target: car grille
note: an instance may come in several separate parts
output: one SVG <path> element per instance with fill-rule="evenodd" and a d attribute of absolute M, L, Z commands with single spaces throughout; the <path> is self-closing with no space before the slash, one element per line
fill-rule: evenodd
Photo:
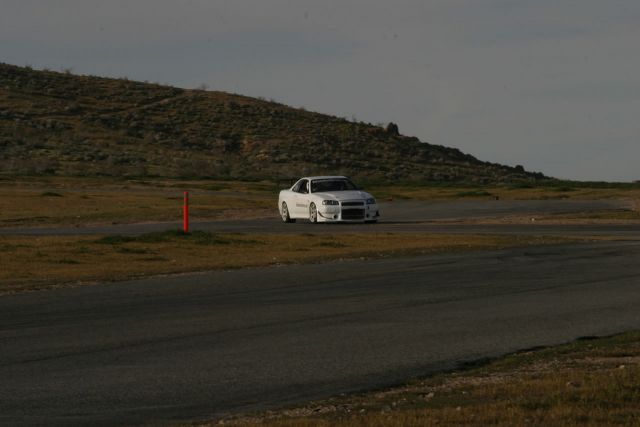
<path fill-rule="evenodd" d="M 364 206 L 364 202 L 360 201 L 357 201 L 353 202 L 342 202 L 342 206 Z"/>
<path fill-rule="evenodd" d="M 342 212 L 342 219 L 345 220 L 360 220 L 364 219 L 364 209 L 343 209 Z"/>

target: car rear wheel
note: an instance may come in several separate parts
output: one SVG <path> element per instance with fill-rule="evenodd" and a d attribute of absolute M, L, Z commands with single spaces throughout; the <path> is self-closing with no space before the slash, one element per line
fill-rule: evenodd
<path fill-rule="evenodd" d="M 295 222 L 295 219 L 291 219 L 286 202 L 283 202 L 281 206 L 281 215 L 283 222 L 287 223 L 291 223 Z"/>
<path fill-rule="evenodd" d="M 314 203 L 311 203 L 309 209 L 309 221 L 312 223 L 317 223 L 318 218 L 318 214 L 316 206 Z"/>

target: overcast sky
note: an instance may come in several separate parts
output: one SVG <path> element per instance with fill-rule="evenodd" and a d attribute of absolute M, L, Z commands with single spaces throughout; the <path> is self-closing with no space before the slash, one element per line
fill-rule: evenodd
<path fill-rule="evenodd" d="M 58 70 L 71 68 L 76 73 L 129 78 L 192 88 L 205 84 L 212 89 L 270 98 L 294 106 L 374 123 L 398 122 L 401 132 L 432 143 L 456 147 L 483 160 L 515 165 L 561 178 L 628 181 L 640 178 L 640 2 L 636 0 L 403 0 L 389 1 L 367 0 L 228 0 L 0 0 L 0 62 Z"/>

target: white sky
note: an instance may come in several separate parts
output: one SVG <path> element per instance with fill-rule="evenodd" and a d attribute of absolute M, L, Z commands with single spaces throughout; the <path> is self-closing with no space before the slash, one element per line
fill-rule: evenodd
<path fill-rule="evenodd" d="M 72 68 L 74 72 L 161 82 L 186 88 L 206 84 L 212 89 L 265 97 L 295 106 L 374 123 L 398 122 L 401 132 L 432 143 L 456 147 L 483 160 L 515 165 L 561 178 L 628 181 L 640 178 L 640 0 L 434 0 L 430 1 L 328 0 L 125 0 L 0 0 L 0 62 L 54 69 Z"/>

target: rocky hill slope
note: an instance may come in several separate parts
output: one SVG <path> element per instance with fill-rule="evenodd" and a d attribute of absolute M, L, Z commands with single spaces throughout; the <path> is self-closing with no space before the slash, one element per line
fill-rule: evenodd
<path fill-rule="evenodd" d="M 381 127 L 293 108 L 273 102 L 220 92 L 184 89 L 126 80 L 75 75 L 0 64 L 0 174 L 35 174 L 181 177 L 209 177 L 225 179 L 272 179 L 310 174 L 343 174 L 370 181 L 445 181 L 488 182 L 529 181 L 545 178 L 540 174 L 527 173 L 520 167 L 511 167 L 483 162 L 458 150 L 421 142 L 417 138 L 400 135 L 395 126 Z"/>

